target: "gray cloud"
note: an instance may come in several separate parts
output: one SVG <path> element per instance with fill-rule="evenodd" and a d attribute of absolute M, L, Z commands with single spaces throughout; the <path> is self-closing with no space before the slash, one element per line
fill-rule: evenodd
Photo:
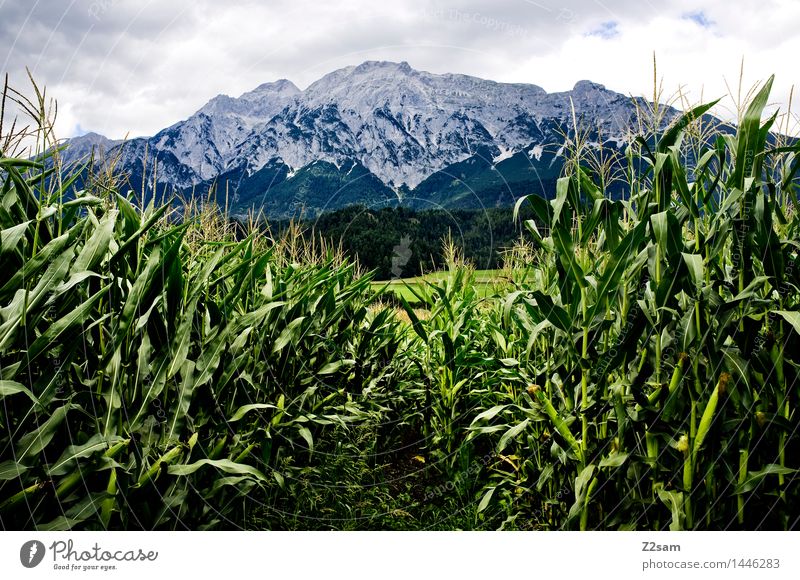
<path fill-rule="evenodd" d="M 585 77 L 625 93 L 648 93 L 652 50 L 656 51 L 668 82 L 705 86 L 717 97 L 724 87 L 724 77 L 738 73 L 738 61 L 744 54 L 755 79 L 777 71 L 780 89 L 794 83 L 795 70 L 788 55 L 800 48 L 793 27 L 799 9 L 779 0 L 766 0 L 753 8 L 747 3 L 733 11 L 727 0 L 678 0 L 668 5 L 637 1 L 521 0 L 399 0 L 389 3 L 354 0 L 326 4 L 303 0 L 256 2 L 117 0 L 40 0 L 28 3 L 0 0 L 0 61 L 16 86 L 25 85 L 24 66 L 60 101 L 59 133 L 67 137 L 79 129 L 97 131 L 113 137 L 151 133 L 189 115 L 217 93 L 238 95 L 266 81 L 288 77 L 302 88 L 333 69 L 370 59 L 407 60 L 413 67 L 434 72 L 458 72 L 504 81 L 535 83 L 549 90 L 563 90 Z M 763 42 L 765 25 L 770 27 L 772 43 Z"/>

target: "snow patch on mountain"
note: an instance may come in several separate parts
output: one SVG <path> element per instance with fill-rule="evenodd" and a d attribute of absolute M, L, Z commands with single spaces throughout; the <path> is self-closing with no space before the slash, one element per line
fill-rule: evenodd
<path fill-rule="evenodd" d="M 511 149 L 507 149 L 501 146 L 500 148 L 500 153 L 492 159 L 493 164 L 501 163 L 500 162 L 513 156 L 515 152 Z"/>
<path fill-rule="evenodd" d="M 537 161 L 541 160 L 541 157 L 545 147 L 541 144 L 536 144 L 529 150 L 528 154 L 531 159 L 536 159 Z"/>
<path fill-rule="evenodd" d="M 588 122 L 607 139 L 622 139 L 636 114 L 631 99 L 590 81 L 579 81 L 571 91 L 549 93 L 533 84 L 501 83 L 460 74 L 436 74 L 415 70 L 407 62 L 370 61 L 333 71 L 302 90 L 286 79 L 265 83 L 237 97 L 217 95 L 191 116 L 146 139 L 133 139 L 123 146 L 122 167 L 141 165 L 144 151 L 159 157 L 159 179 L 182 189 L 213 179 L 226 172 L 238 169 L 249 175 L 278 159 L 291 168 L 290 175 L 314 162 L 325 161 L 351 170 L 357 161 L 390 188 L 412 188 L 441 169 L 477 154 L 498 163 L 525 149 L 532 158 L 540 159 L 545 145 L 559 143 L 572 124 L 573 112 L 581 122 Z"/>

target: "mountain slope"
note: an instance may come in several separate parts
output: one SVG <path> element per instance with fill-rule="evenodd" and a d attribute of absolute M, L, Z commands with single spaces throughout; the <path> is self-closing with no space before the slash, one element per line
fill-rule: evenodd
<path fill-rule="evenodd" d="M 132 189 L 140 192 L 145 152 L 159 162 L 149 164 L 148 178 L 156 167 L 158 187 L 205 193 L 213 184 L 235 198 L 234 210 L 263 209 L 268 216 L 309 215 L 355 203 L 371 204 L 404 203 L 421 206 L 474 207 L 511 204 L 516 197 L 536 190 L 547 195 L 561 167 L 560 145 L 574 114 L 598 135 L 622 140 L 635 118 L 635 101 L 589 81 L 579 81 L 570 92 L 548 93 L 536 85 L 500 83 L 459 74 L 434 74 L 413 69 L 407 63 L 369 62 L 331 72 L 301 91 L 288 80 L 267 83 L 237 98 L 221 95 L 213 98 L 192 116 L 152 136 L 110 146 L 109 155 L 122 153 L 119 166 L 131 175 Z M 84 146 L 68 150 L 73 159 L 86 151 Z"/>

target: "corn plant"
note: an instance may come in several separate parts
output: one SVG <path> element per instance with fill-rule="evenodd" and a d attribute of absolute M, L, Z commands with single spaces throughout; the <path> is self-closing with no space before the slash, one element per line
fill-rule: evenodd
<path fill-rule="evenodd" d="M 53 148 L 33 159 L 0 158 L 0 231 L 2 278 L 0 289 L 0 521 L 5 529 L 166 529 L 247 526 L 246 514 L 288 495 L 296 472 L 315 462 L 315 441 L 380 420 L 391 410 L 384 402 L 399 370 L 393 363 L 403 335 L 389 311 L 370 308 L 375 299 L 367 276 L 360 276 L 353 264 L 330 252 L 303 263 L 295 262 L 286 241 L 273 242 L 255 231 L 239 240 L 214 212 L 176 219 L 169 206 L 137 205 L 113 183 L 87 190 L 71 188 L 79 174 L 63 175 Z"/>
<path fill-rule="evenodd" d="M 707 117 L 713 103 L 690 108 L 668 126 L 661 108 L 620 158 L 586 155 L 578 138 L 552 199 L 525 197 L 529 243 L 507 254 L 516 264 L 490 296 L 478 296 L 471 267 L 449 250 L 449 270 L 439 279 L 411 288 L 422 311 L 403 302 L 406 323 L 373 291 L 369 275 L 331 248 L 312 245 L 293 227 L 275 240 L 259 225 L 235 226 L 211 206 L 185 202 L 182 214 L 128 192 L 114 171 L 65 173 L 50 139 L 42 93 L 32 103 L 13 93 L 38 118 L 39 130 L 0 132 L 0 465 L 0 523 L 5 529 L 365 528 L 399 518 L 397 527 L 411 527 L 445 509 L 459 526 L 535 529 L 793 529 L 798 517 L 797 355 L 800 333 L 797 190 L 799 146 L 770 132 L 776 117 L 762 119 L 772 81 L 755 93 L 734 129 Z M 43 144 L 34 156 L 14 154 L 16 142 L 31 135 Z M 405 485 L 410 504 L 397 505 L 396 491 Z M 625 194 L 618 195 L 621 175 L 627 176 Z"/>
<path fill-rule="evenodd" d="M 735 132 L 721 125 L 700 141 L 686 137 L 715 103 L 692 108 L 661 132 L 641 137 L 628 148 L 629 193 L 621 199 L 609 197 L 591 169 L 577 160 L 558 183 L 555 200 L 531 196 L 519 202 L 530 204 L 537 219 L 525 223 L 542 256 L 536 277 L 506 298 L 503 310 L 496 314 L 506 335 L 527 331 L 529 340 L 518 356 L 532 381 L 526 398 L 483 410 L 472 423 L 473 437 L 489 437 L 502 426 L 498 448 L 506 448 L 509 435 L 517 440 L 516 455 L 528 458 L 516 503 L 513 519 L 535 510 L 541 527 L 670 529 L 787 528 L 796 525 L 797 481 L 797 352 L 800 315 L 797 265 L 797 144 L 778 147 L 769 131 L 776 116 L 761 121 L 771 85 L 770 79 L 753 98 Z"/>

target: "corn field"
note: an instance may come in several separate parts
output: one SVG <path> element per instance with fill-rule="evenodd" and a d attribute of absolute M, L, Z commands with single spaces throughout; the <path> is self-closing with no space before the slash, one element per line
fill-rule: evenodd
<path fill-rule="evenodd" d="M 797 181 L 800 145 L 777 142 L 770 131 L 776 116 L 762 120 L 772 81 L 754 95 L 734 131 L 706 123 L 712 103 L 691 108 L 665 128 L 657 124 L 631 141 L 620 164 L 626 193 L 612 196 L 602 165 L 578 147 L 551 201 L 534 194 L 520 200 L 536 217 L 524 222 L 526 242 L 510 254 L 508 281 L 487 298 L 477 295 L 472 268 L 451 251 L 448 275 L 413 291 L 424 308 L 388 307 L 368 274 L 331 248 L 309 246 L 290 233 L 275 240 L 258 228 L 234 228 L 217 209 L 146 205 L 110 175 L 96 175 L 74 192 L 78 171 L 64 175 L 53 147 L 33 159 L 13 154 L 6 139 L 0 161 L 0 519 L 3 529 L 564 529 L 641 530 L 798 529 L 798 406 L 800 354 L 800 289 Z"/>

